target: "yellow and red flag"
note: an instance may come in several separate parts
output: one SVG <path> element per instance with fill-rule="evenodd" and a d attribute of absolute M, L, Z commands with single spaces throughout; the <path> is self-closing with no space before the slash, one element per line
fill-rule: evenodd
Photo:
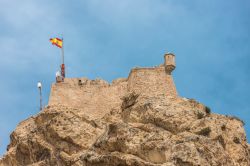
<path fill-rule="evenodd" d="M 57 47 L 62 48 L 63 46 L 63 40 L 58 38 L 51 38 L 50 41 L 52 44 L 52 45 L 56 45 Z"/>

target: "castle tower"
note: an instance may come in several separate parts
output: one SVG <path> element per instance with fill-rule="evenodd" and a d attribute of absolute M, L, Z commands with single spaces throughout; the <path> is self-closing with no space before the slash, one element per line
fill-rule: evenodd
<path fill-rule="evenodd" d="M 167 53 L 164 57 L 165 60 L 164 65 L 161 65 L 156 67 L 152 67 L 136 68 L 132 69 L 129 75 L 128 80 L 128 91 L 131 92 L 135 92 L 139 94 L 142 94 L 146 96 L 156 96 L 160 94 L 164 94 L 170 96 L 176 97 L 178 96 L 174 82 L 171 73 L 175 68 L 175 55 L 171 53 Z"/>
<path fill-rule="evenodd" d="M 175 68 L 176 67 L 175 62 L 175 55 L 171 53 L 166 53 L 164 56 L 165 61 L 164 66 L 165 64 L 165 69 L 167 74 L 171 74 L 171 73 Z"/>

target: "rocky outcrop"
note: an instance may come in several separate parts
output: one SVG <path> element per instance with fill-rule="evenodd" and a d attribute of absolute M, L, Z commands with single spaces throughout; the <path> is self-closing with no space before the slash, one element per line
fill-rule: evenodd
<path fill-rule="evenodd" d="M 11 135 L 11 142 L 6 153 L 0 161 L 1 166 L 21 165 L 45 166 L 66 165 L 101 166 L 105 165 L 110 166 L 134 165 L 135 166 L 196 166 L 200 165 L 205 166 L 213 165 L 242 166 L 250 166 L 250 159 L 249 144 L 247 144 L 246 137 L 242 122 L 237 118 L 221 115 L 211 113 L 210 109 L 202 104 L 192 99 L 178 98 L 162 94 L 151 96 L 132 92 L 124 95 L 121 99 L 121 104 L 109 110 L 110 111 L 100 118 L 94 118 L 85 113 L 84 109 L 71 107 L 62 105 L 50 105 L 37 115 L 26 120 L 20 123 L 16 129 Z"/>
<path fill-rule="evenodd" d="M 165 67 L 161 65 L 162 66 L 143 68 L 136 68 L 132 69 L 128 77 L 129 78 L 119 79 L 115 80 L 110 84 L 103 80 L 98 79 L 94 80 L 89 80 L 86 78 L 65 78 L 64 82 L 56 83 L 52 84 L 51 92 L 50 94 L 49 105 L 55 105 L 62 104 L 65 106 L 83 109 L 83 112 L 86 113 L 94 118 L 101 118 L 112 109 L 120 106 L 122 101 L 121 98 L 128 93 L 134 92 L 145 95 L 149 96 L 153 96 L 157 95 L 162 94 L 169 96 L 178 97 L 175 85 L 173 79 L 171 75 L 167 73 Z"/>
<path fill-rule="evenodd" d="M 136 68 L 131 70 L 128 78 L 115 80 L 110 84 L 102 80 L 89 80 L 85 78 L 66 78 L 63 82 L 52 84 L 49 105 L 37 115 L 20 123 L 11 135 L 11 142 L 8 146 L 6 154 L 0 160 L 0 166 L 119 166 L 233 166 L 250 166 L 250 149 L 241 120 L 235 117 L 213 114 L 209 108 L 194 100 L 179 97 L 171 74 L 175 67 L 174 54 L 165 54 L 165 64 L 151 68 Z"/>

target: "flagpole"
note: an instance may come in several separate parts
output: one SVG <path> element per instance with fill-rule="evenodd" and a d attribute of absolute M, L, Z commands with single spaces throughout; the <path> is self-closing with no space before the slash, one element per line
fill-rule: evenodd
<path fill-rule="evenodd" d="M 61 74 L 64 80 L 65 76 L 65 70 L 64 57 L 64 45 L 63 36 L 62 39 L 62 61 L 61 70 Z"/>
<path fill-rule="evenodd" d="M 40 111 L 42 111 L 42 91 L 40 87 L 39 90 L 40 94 L 39 92 L 40 95 Z"/>
<path fill-rule="evenodd" d="M 62 64 L 64 64 L 64 42 L 62 37 Z"/>
<path fill-rule="evenodd" d="M 57 38 L 51 38 L 50 41 L 53 45 L 55 45 L 60 48 L 61 48 L 62 64 L 60 65 L 61 73 L 60 82 L 63 82 L 65 77 L 65 71 L 64 56 L 64 48 L 63 35 L 61 39 Z"/>
<path fill-rule="evenodd" d="M 40 82 L 38 82 L 37 86 L 39 90 L 40 102 L 40 111 L 42 111 L 42 83 Z"/>

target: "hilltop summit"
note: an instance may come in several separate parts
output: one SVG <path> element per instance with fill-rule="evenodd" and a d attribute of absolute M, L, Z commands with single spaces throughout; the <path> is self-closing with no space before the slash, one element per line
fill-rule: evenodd
<path fill-rule="evenodd" d="M 70 165 L 75 166 L 123 166 L 127 165 L 136 166 L 208 166 L 212 165 L 241 166 L 250 166 L 250 147 L 246 140 L 246 135 L 243 127 L 243 123 L 239 118 L 215 114 L 206 106 L 192 99 L 183 98 L 178 95 L 171 73 L 175 69 L 174 54 L 165 54 L 165 64 L 150 68 L 133 68 L 128 77 L 115 80 L 110 84 L 103 80 L 90 80 L 86 78 L 65 78 L 64 82 L 55 83 L 52 85 L 49 103 L 39 114 L 20 123 L 11 135 L 11 142 L 8 147 L 7 152 L 0 161 L 0 166 L 21 166 L 25 165 L 40 166 Z"/>

